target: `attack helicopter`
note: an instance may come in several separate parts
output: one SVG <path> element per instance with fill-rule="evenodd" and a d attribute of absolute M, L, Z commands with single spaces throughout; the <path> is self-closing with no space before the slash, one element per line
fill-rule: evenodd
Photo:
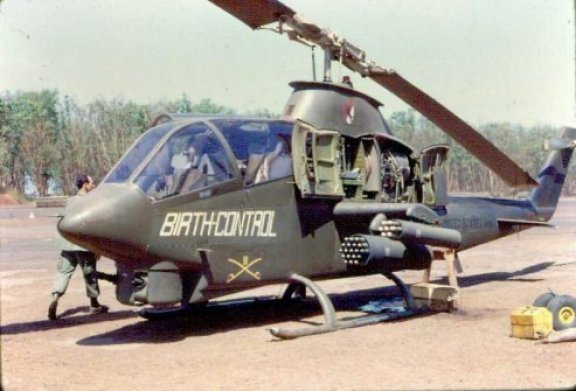
<path fill-rule="evenodd" d="M 409 315 L 419 312 L 407 286 L 393 273 L 403 270 L 428 270 L 435 259 L 456 259 L 459 252 L 528 228 L 545 225 L 554 214 L 576 142 L 576 129 L 567 127 L 549 144 L 550 154 L 536 180 L 454 113 L 395 72 L 368 60 L 365 52 L 331 30 L 309 21 L 278 0 L 209 0 L 253 29 L 270 29 L 296 42 L 324 50 L 324 81 L 298 81 L 289 83 L 293 90 L 279 119 L 267 119 L 223 116 L 164 115 L 128 149 L 96 189 L 69 207 L 57 227 L 66 239 L 116 261 L 116 297 L 122 304 L 151 306 L 142 312 L 145 317 L 156 309 L 197 307 L 221 296 L 269 284 L 288 283 L 284 298 L 306 294 L 306 287 L 314 293 L 324 312 L 326 324 L 293 330 L 274 328 L 272 334 L 281 338 L 292 338 L 389 320 L 388 314 L 378 314 L 345 321 L 337 320 L 331 300 L 315 281 L 380 273 L 392 280 L 400 289 Z M 434 145 L 419 151 L 394 136 L 379 110 L 381 102 L 345 84 L 332 81 L 331 66 L 335 61 L 395 94 L 453 138 L 513 188 L 531 189 L 526 200 L 448 195 L 445 164 L 449 150 L 448 145 Z"/>

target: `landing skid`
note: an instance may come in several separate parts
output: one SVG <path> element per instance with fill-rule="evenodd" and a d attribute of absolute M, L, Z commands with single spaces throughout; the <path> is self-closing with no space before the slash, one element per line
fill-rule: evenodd
<path fill-rule="evenodd" d="M 342 329 L 365 326 L 382 322 L 400 319 L 425 313 L 429 311 L 428 307 L 417 307 L 408 287 L 396 276 L 391 273 L 383 273 L 388 279 L 392 280 L 400 290 L 404 301 L 404 312 L 388 312 L 363 316 L 348 320 L 337 320 L 333 304 L 327 294 L 315 283 L 309 279 L 297 274 L 292 274 L 290 278 L 291 282 L 281 296 L 280 301 L 284 303 L 288 303 L 294 300 L 303 300 L 306 296 L 306 290 L 311 289 L 321 306 L 325 320 L 323 325 L 291 329 L 273 328 L 269 330 L 272 335 L 281 339 L 292 339 L 300 337 L 327 333 Z M 142 317 L 151 321 L 169 319 L 186 316 L 198 315 L 199 311 L 211 307 L 219 308 L 228 305 L 251 302 L 265 302 L 277 300 L 272 298 L 266 299 L 248 299 L 234 300 L 222 303 L 198 303 L 185 306 L 161 308 L 142 308 L 137 313 Z"/>
<path fill-rule="evenodd" d="M 281 339 L 292 339 L 305 336 L 316 335 L 331 332 L 342 329 L 365 326 L 385 321 L 395 320 L 425 313 L 430 310 L 426 307 L 418 308 L 407 286 L 396 276 L 392 272 L 382 273 L 397 285 L 401 292 L 405 303 L 405 311 L 398 313 L 386 313 L 364 316 L 349 320 L 343 321 L 336 318 L 335 310 L 331 301 L 325 292 L 315 283 L 307 278 L 297 274 L 291 274 L 290 279 L 298 283 L 302 284 L 313 292 L 321 306 L 325 320 L 324 324 L 320 326 L 314 326 L 295 329 L 291 329 L 273 328 L 269 330 L 272 335 Z"/>
<path fill-rule="evenodd" d="M 280 297 L 282 301 L 287 302 L 292 300 L 296 300 L 303 301 L 306 297 L 306 285 L 301 283 L 297 283 L 291 282 L 286 288 Z"/>

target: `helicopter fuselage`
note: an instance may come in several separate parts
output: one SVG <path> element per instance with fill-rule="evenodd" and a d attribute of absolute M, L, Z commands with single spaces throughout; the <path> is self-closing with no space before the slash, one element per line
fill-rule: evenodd
<path fill-rule="evenodd" d="M 418 154 L 408 145 L 392 136 L 378 109 L 379 102 L 340 84 L 296 82 L 282 120 L 217 117 L 168 118 L 141 136 L 111 171 L 100 186 L 68 209 L 58 228 L 66 238 L 90 250 L 115 260 L 118 268 L 117 297 L 124 304 L 145 303 L 160 306 L 201 302 L 223 294 L 261 285 L 286 281 L 294 273 L 316 279 L 427 268 L 434 258 L 447 251 L 460 251 L 542 223 L 553 213 L 567 167 L 567 150 L 554 152 L 541 175 L 541 185 L 525 200 L 448 196 L 444 164 L 449 148 L 444 145 L 433 146 Z"/>

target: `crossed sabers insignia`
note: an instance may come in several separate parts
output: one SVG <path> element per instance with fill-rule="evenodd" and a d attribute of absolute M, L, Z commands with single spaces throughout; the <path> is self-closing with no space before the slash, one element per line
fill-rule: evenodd
<path fill-rule="evenodd" d="M 258 271 L 254 272 L 249 268 L 263 260 L 259 258 L 249 261 L 249 256 L 243 256 L 242 263 L 234 259 L 229 258 L 227 261 L 241 268 L 235 273 L 230 273 L 227 278 L 226 282 L 229 283 L 231 282 L 244 273 L 246 273 L 250 275 L 259 281 L 261 278 L 261 273 Z"/>

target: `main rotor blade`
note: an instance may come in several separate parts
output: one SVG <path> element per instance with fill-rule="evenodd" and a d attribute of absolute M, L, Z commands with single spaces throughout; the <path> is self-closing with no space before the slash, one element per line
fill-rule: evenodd
<path fill-rule="evenodd" d="M 372 79 L 399 97 L 434 123 L 477 158 L 510 186 L 517 187 L 530 187 L 539 184 L 531 176 L 468 124 L 431 97 L 410 83 L 395 72 L 381 68 L 373 63 L 366 62 L 364 52 L 350 44 L 341 37 L 312 23 L 298 18 L 294 11 L 278 0 L 209 0 L 213 3 L 254 29 L 273 22 L 282 20 L 288 23 L 294 30 L 295 36 L 319 45 L 350 69 Z"/>
<path fill-rule="evenodd" d="M 514 187 L 532 187 L 539 183 L 505 154 L 497 148 L 473 128 L 445 107 L 395 72 L 371 66 L 368 76 L 403 100 L 439 127 L 495 173 L 508 185 Z"/>
<path fill-rule="evenodd" d="M 279 1 L 275 0 L 252 0 L 248 1 L 240 0 L 210 0 L 210 1 L 246 24 L 253 29 L 255 29 L 267 24 L 277 21 L 281 15 L 291 17 L 296 13 L 291 9 Z"/>

